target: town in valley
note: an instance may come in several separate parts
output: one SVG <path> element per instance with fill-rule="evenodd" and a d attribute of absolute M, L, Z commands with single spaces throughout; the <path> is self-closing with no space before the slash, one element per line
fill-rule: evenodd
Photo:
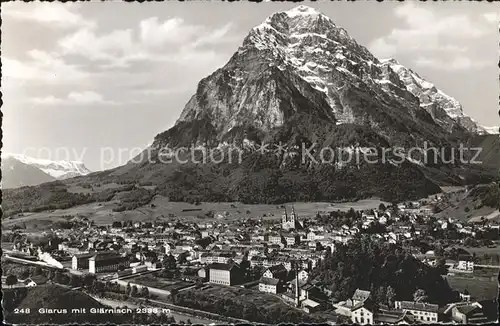
<path fill-rule="evenodd" d="M 274 320 L 366 324 L 380 323 L 389 324 L 422 322 L 484 323 L 493 321 L 496 313 L 497 277 L 500 267 L 498 222 L 482 219 L 466 222 L 436 216 L 433 206 L 441 200 L 441 194 L 423 200 L 392 204 L 381 202 L 375 208 L 360 210 L 338 210 L 332 202 L 328 211 L 296 211 L 294 204 L 277 205 L 275 210 L 282 211 L 282 216 L 272 213 L 255 216 L 248 210 L 245 219 L 231 219 L 228 211 L 207 211 L 194 204 L 188 209 L 196 218 L 188 222 L 172 214 L 165 218 L 152 221 L 127 220 L 97 225 L 91 219 L 74 216 L 64 225 L 59 225 L 45 231 L 25 230 L 16 226 L 4 232 L 2 245 L 4 252 L 2 263 L 4 288 L 35 288 L 55 285 L 84 293 L 103 303 L 112 303 L 116 307 L 134 307 L 148 316 L 177 313 L 183 323 L 196 317 L 211 321 L 270 323 Z M 226 300 L 232 300 L 232 309 L 219 310 Z M 230 207 L 236 212 L 240 203 L 231 203 Z M 264 308 L 267 314 L 256 313 Z"/>

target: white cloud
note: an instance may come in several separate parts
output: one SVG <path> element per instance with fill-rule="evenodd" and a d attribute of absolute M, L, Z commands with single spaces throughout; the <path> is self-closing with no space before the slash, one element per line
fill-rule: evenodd
<path fill-rule="evenodd" d="M 236 41 L 231 24 L 212 27 L 189 23 L 180 18 L 161 19 L 154 17 L 131 22 L 128 29 L 104 29 L 78 13 L 74 6 L 64 6 L 60 3 L 53 3 L 48 6 L 38 6 L 34 9 L 23 6 L 12 7 L 8 14 L 17 19 L 24 19 L 30 28 L 36 28 L 36 23 L 44 22 L 72 28 L 62 30 L 64 36 L 54 39 L 52 47 L 45 51 L 34 49 L 22 55 L 8 54 L 2 58 L 4 78 L 11 85 L 15 84 L 28 89 L 40 89 L 47 90 L 47 85 L 59 87 L 59 92 L 63 94 L 77 87 L 85 89 L 101 89 L 100 86 L 106 86 L 110 92 L 122 91 L 133 81 L 139 81 L 145 84 L 147 89 L 141 92 L 130 92 L 124 95 L 129 102 L 149 100 L 150 96 L 158 96 L 181 93 L 189 89 L 193 91 L 197 81 L 225 62 L 229 57 L 224 48 L 217 46 Z M 27 101 L 33 104 L 49 106 L 83 104 L 117 104 L 104 100 L 99 94 L 83 93 L 74 93 L 67 96 L 50 95 L 45 97 L 39 93 Z M 171 77 L 175 79 L 174 86 L 183 91 L 173 91 L 169 81 Z M 48 16 L 40 15 L 45 11 L 51 11 Z"/>
<path fill-rule="evenodd" d="M 4 78 L 26 81 L 34 81 L 46 83 L 58 83 L 62 84 L 87 78 L 89 74 L 82 70 L 77 66 L 66 63 L 62 57 L 56 53 L 50 53 L 34 49 L 26 53 L 30 59 L 23 61 L 6 57 L 2 58 L 3 67 L 2 67 Z"/>
<path fill-rule="evenodd" d="M 58 98 L 52 95 L 48 95 L 50 96 L 42 97 L 36 97 L 31 100 L 34 104 L 43 105 L 58 105 L 64 103 L 65 101 L 64 99 Z"/>
<path fill-rule="evenodd" d="M 57 44 L 64 55 L 76 55 L 83 56 L 93 61 L 100 60 L 106 61 L 102 67 L 127 67 L 135 61 L 163 61 L 176 62 L 186 60 L 190 57 L 197 56 L 204 60 L 206 55 L 211 56 L 213 51 L 201 50 L 196 47 L 207 45 L 218 44 L 234 40 L 227 37 L 232 25 L 228 24 L 220 28 L 213 30 L 208 29 L 200 25 L 189 25 L 179 18 L 173 18 L 160 22 L 156 16 L 139 22 L 137 32 L 131 29 L 123 30 L 115 30 L 106 34 L 99 34 L 97 30 L 89 28 L 82 28 L 75 32 L 62 38 Z M 138 37 L 134 38 L 137 33 Z"/>
<path fill-rule="evenodd" d="M 416 5 L 412 2 L 406 2 L 405 4 L 397 6 L 394 12 L 395 16 L 403 20 L 405 24 L 405 28 L 394 28 L 388 35 L 374 40 L 369 47 L 374 54 L 381 57 L 386 57 L 391 56 L 397 53 L 405 52 L 409 53 L 416 52 L 464 52 L 471 39 L 476 39 L 490 32 L 490 29 L 485 26 L 471 20 L 469 16 L 461 15 L 446 16 L 442 17 L 436 15 L 430 10 Z M 460 46 L 456 44 L 461 42 L 464 43 Z"/>
<path fill-rule="evenodd" d="M 95 27 L 96 25 L 94 21 L 84 19 L 81 15 L 75 12 L 75 9 L 79 7 L 72 3 L 50 2 L 52 3 L 35 2 L 31 3 L 15 2 L 2 4 L 2 13 L 5 17 L 27 21 L 34 21 L 52 26 L 64 28 Z"/>
<path fill-rule="evenodd" d="M 159 22 L 157 16 L 142 20 L 139 24 L 140 34 L 140 41 L 145 45 L 153 47 L 164 45 L 166 43 L 180 43 L 185 42 L 192 38 L 197 37 L 195 36 L 203 31 L 201 26 L 188 25 L 184 23 L 183 19 L 179 18 L 173 18 L 160 23 Z"/>
<path fill-rule="evenodd" d="M 33 104 L 52 106 L 57 105 L 89 105 L 93 104 L 108 105 L 118 104 L 113 101 L 105 100 L 102 95 L 96 92 L 92 91 L 75 92 L 73 91 L 68 94 L 66 98 L 59 98 L 51 95 L 44 97 L 37 97 L 30 99 Z"/>
<path fill-rule="evenodd" d="M 483 14 L 484 19 L 491 23 L 497 23 L 497 25 L 500 21 L 500 12 L 488 12 Z"/>
<path fill-rule="evenodd" d="M 87 28 L 82 28 L 74 33 L 66 36 L 59 41 L 58 44 L 64 55 L 71 54 L 83 56 L 88 58 L 91 60 L 114 60 L 115 58 L 123 56 L 133 52 L 135 45 L 132 39 L 132 30 L 116 30 L 101 36 L 97 36 L 94 30 Z"/>
<path fill-rule="evenodd" d="M 460 70 L 465 70 L 485 68 L 489 66 L 494 69 L 495 64 L 487 61 L 481 60 L 473 60 L 467 57 L 463 56 L 455 56 L 454 58 L 447 60 L 442 60 L 434 58 L 424 57 L 420 57 L 415 60 L 415 65 L 422 67 L 428 67 L 441 70 L 455 71 Z"/>

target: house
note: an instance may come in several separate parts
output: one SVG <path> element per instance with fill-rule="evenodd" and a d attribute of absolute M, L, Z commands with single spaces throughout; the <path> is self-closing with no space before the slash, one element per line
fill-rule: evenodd
<path fill-rule="evenodd" d="M 371 298 L 371 292 L 365 290 L 357 289 L 351 298 L 349 304 L 351 307 L 351 318 L 352 322 L 361 325 L 373 324 L 374 316 L 374 307 L 373 302 Z"/>
<path fill-rule="evenodd" d="M 243 277 L 243 273 L 240 268 L 238 264 L 227 264 L 215 263 L 209 266 L 209 277 L 210 283 L 225 285 L 229 285 L 229 286 L 233 285 L 238 284 L 242 281 Z"/>
<path fill-rule="evenodd" d="M 395 301 L 395 308 L 401 310 L 410 312 L 414 316 L 417 321 L 425 322 L 427 323 L 432 322 L 436 323 L 438 320 L 438 314 L 439 306 L 436 304 L 423 303 L 419 302 L 405 301 Z"/>
<path fill-rule="evenodd" d="M 302 308 L 303 310 L 308 313 L 312 313 L 320 310 L 321 308 L 321 303 L 320 303 L 316 301 L 308 298 L 301 302 Z"/>
<path fill-rule="evenodd" d="M 284 237 L 286 245 L 289 246 L 293 246 L 300 243 L 300 236 L 294 235 L 288 235 Z"/>
<path fill-rule="evenodd" d="M 48 281 L 47 278 L 41 275 L 36 275 L 26 279 L 23 283 L 24 283 L 26 287 L 34 287 L 45 284 Z"/>
<path fill-rule="evenodd" d="M 144 265 L 149 269 L 158 269 L 162 267 L 162 263 L 158 260 L 153 258 L 149 258 L 144 261 Z"/>
<path fill-rule="evenodd" d="M 307 271 L 303 270 L 302 270 L 298 273 L 298 277 L 299 281 L 303 282 L 307 282 L 309 275 Z"/>
<path fill-rule="evenodd" d="M 415 320 L 414 316 L 409 312 L 404 312 L 406 311 L 399 310 L 379 309 L 374 316 L 374 324 L 382 324 L 386 325 L 391 324 L 414 324 Z"/>
<path fill-rule="evenodd" d="M 284 241 L 283 237 L 280 235 L 269 235 L 268 238 L 268 242 L 272 244 L 278 244 L 278 245 L 283 243 Z"/>
<path fill-rule="evenodd" d="M 280 292 L 281 290 L 281 280 L 279 279 L 274 278 L 262 277 L 259 282 L 259 291 L 269 293 L 276 294 Z"/>
<path fill-rule="evenodd" d="M 263 277 L 266 278 L 273 278 L 283 280 L 285 280 L 287 275 L 287 269 L 282 265 L 284 264 L 278 264 L 280 265 L 276 265 L 269 268 L 263 273 Z"/>
<path fill-rule="evenodd" d="M 468 303 L 471 299 L 471 296 L 469 292 L 466 289 L 464 292 L 460 292 L 459 294 L 460 298 L 462 301 L 467 301 Z"/>
<path fill-rule="evenodd" d="M 450 316 L 451 321 L 455 323 L 466 324 L 475 324 L 486 323 L 487 319 L 483 312 L 483 306 L 477 302 L 460 302 L 448 305 L 444 311 L 444 315 Z"/>
<path fill-rule="evenodd" d="M 148 267 L 145 265 L 137 265 L 132 268 L 132 273 L 138 273 L 143 272 L 148 270 Z"/>
<path fill-rule="evenodd" d="M 209 270 L 209 268 L 205 267 L 201 268 L 197 271 L 197 273 L 198 277 L 203 281 L 204 281 L 208 280 Z"/>
<path fill-rule="evenodd" d="M 457 269 L 465 271 L 469 271 L 470 272 L 474 271 L 474 262 L 472 261 L 468 261 L 462 260 L 458 262 Z"/>
<path fill-rule="evenodd" d="M 374 310 L 373 303 L 371 299 L 366 300 L 358 303 L 354 305 L 351 309 L 351 318 L 352 322 L 361 325 L 369 325 L 373 324 L 374 316 Z"/>
<path fill-rule="evenodd" d="M 371 296 L 371 292 L 369 291 L 358 289 L 357 289 L 353 295 L 351 299 L 353 303 L 353 305 L 357 305 L 355 304 L 366 301 Z"/>

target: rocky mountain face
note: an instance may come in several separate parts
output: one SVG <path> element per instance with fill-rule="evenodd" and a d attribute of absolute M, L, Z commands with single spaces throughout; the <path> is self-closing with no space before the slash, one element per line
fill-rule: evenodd
<path fill-rule="evenodd" d="M 34 158 L 19 154 L 8 154 L 2 154 L 2 184 L 3 188 L 13 188 L 40 184 L 46 182 L 65 179 L 89 174 L 91 171 L 86 168 L 83 162 L 69 161 L 54 161 Z"/>
<path fill-rule="evenodd" d="M 420 107 L 426 110 L 432 116 L 433 120 L 450 133 L 457 124 L 472 133 L 484 134 L 488 133 L 487 128 L 481 126 L 473 119 L 465 114 L 461 105 L 458 101 L 435 87 L 433 84 L 423 79 L 416 73 L 400 64 L 394 59 L 381 60 L 381 65 L 388 68 L 398 75 L 396 80 L 401 82 L 408 91 L 419 99 Z M 384 83 L 389 92 L 394 90 L 393 83 Z"/>
<path fill-rule="evenodd" d="M 262 23 L 251 30 L 241 46 L 226 65 L 200 81 L 196 92 L 185 107 L 173 130 L 158 136 L 154 145 L 161 146 L 172 141 L 172 135 L 190 129 L 192 135 L 201 124 L 207 127 L 204 134 L 188 140 L 193 143 L 216 143 L 233 140 L 240 130 L 246 132 L 238 138 L 244 138 L 249 129 L 255 130 L 262 134 L 283 126 L 297 114 L 311 115 L 338 125 L 349 123 L 368 126 L 391 142 L 407 144 L 426 140 L 437 142 L 451 132 L 484 132 L 483 128 L 463 113 L 460 103 L 394 60 L 379 60 L 347 34 L 345 30 L 335 25 L 331 19 L 309 7 L 300 6 L 289 11 L 273 14 Z"/>

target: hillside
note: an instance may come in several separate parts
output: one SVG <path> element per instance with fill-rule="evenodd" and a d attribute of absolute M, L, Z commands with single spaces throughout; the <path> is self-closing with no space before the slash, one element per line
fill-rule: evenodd
<path fill-rule="evenodd" d="M 499 210 L 500 206 L 500 187 L 498 183 L 492 183 L 485 185 L 478 185 L 465 190 L 442 195 L 441 200 L 436 206 L 439 212 L 437 215 L 445 218 L 450 217 L 457 220 L 464 221 L 474 221 L 479 222 L 483 219 L 500 219 L 500 214 Z"/>
<path fill-rule="evenodd" d="M 32 288 L 15 290 L 4 289 L 4 298 L 6 315 L 5 320 L 10 323 L 19 324 L 66 324 L 70 323 L 85 324 L 90 324 L 111 323 L 120 324 L 126 322 L 126 318 L 118 314 L 93 314 L 88 311 L 92 308 L 108 308 L 80 291 L 72 291 L 57 285 L 49 284 Z M 12 306 L 8 306 L 16 296 L 18 301 L 23 294 L 14 292 L 24 291 L 24 298 Z M 77 308 L 86 308 L 88 313 L 76 313 L 71 311 Z M 39 308 L 43 308 L 47 311 L 53 309 L 53 313 L 40 313 Z M 17 308 L 27 313 L 13 313 L 13 308 Z"/>
<path fill-rule="evenodd" d="M 1 181 L 2 189 L 15 188 L 25 186 L 29 186 L 36 185 L 56 180 L 56 179 L 48 174 L 37 168 L 26 164 L 19 161 L 13 158 L 3 158 L 1 166 L 2 176 Z"/>
<path fill-rule="evenodd" d="M 33 158 L 22 154 L 2 153 L 2 162 L 1 166 L 2 176 L 2 189 L 23 187 L 24 186 L 31 186 L 57 180 L 62 180 L 70 178 L 89 174 L 90 172 L 82 162 L 68 161 L 56 161 Z"/>

